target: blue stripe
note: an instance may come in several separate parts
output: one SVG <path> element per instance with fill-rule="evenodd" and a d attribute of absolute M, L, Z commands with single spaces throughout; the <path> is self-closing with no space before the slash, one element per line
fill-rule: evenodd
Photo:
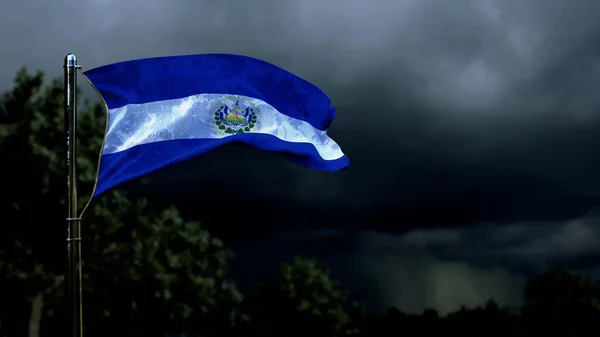
<path fill-rule="evenodd" d="M 336 172 L 349 167 L 349 159 L 345 155 L 339 159 L 327 161 L 321 158 L 313 145 L 309 143 L 294 143 L 286 142 L 272 135 L 247 133 L 218 139 L 195 139 L 173 140 L 143 144 L 124 151 L 102 156 L 98 180 L 94 196 L 98 195 L 123 183 L 146 175 L 171 165 L 184 161 L 228 143 L 238 142 L 264 150 L 279 152 L 292 161 L 302 166 L 323 171 Z"/>
<path fill-rule="evenodd" d="M 137 104 L 181 98 L 197 94 L 214 93 L 221 93 L 246 96 L 262 100 L 272 106 L 280 112 L 294 118 L 303 120 L 320 130 L 327 130 L 335 116 L 335 108 L 330 107 L 331 101 L 328 96 L 313 84 L 281 68 L 264 61 L 244 56 L 227 54 L 202 54 L 196 55 L 161 57 L 127 61 L 103 66 L 86 71 L 85 74 L 102 96 L 110 109 L 118 108 L 129 104 Z"/>

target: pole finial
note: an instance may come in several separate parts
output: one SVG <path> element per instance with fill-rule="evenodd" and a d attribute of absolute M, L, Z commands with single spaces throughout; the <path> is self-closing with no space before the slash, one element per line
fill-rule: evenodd
<path fill-rule="evenodd" d="M 64 61 L 64 67 L 71 67 L 76 68 L 77 66 L 77 59 L 75 55 L 71 53 L 70 53 L 66 55 Z"/>

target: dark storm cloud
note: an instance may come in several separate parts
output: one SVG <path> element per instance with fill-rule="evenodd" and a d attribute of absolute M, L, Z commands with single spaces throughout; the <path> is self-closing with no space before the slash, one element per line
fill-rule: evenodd
<path fill-rule="evenodd" d="M 391 306 L 396 306 L 406 312 L 417 313 L 427 308 L 435 308 L 443 314 L 457 309 L 462 305 L 475 306 L 481 304 L 492 297 L 504 305 L 515 305 L 521 303 L 521 288 L 524 282 L 524 277 L 510 272 L 500 264 L 486 267 L 476 266 L 467 261 L 443 259 L 434 253 L 405 241 L 398 237 L 368 231 L 346 232 L 321 230 L 312 232 L 295 232 L 284 235 L 275 235 L 262 241 L 249 243 L 236 247 L 236 265 L 240 279 L 246 278 L 255 280 L 267 278 L 277 264 L 289 261 L 297 254 L 317 259 L 330 269 L 333 278 L 342 280 L 343 286 L 351 291 L 353 298 L 365 302 L 370 312 L 382 312 Z M 255 268 L 259 263 L 265 270 Z"/>
<path fill-rule="evenodd" d="M 240 245 L 236 251 L 240 261 L 261 261 L 270 269 L 278 263 L 290 260 L 296 253 L 317 258 L 332 270 L 333 276 L 342 279 L 344 284 L 352 290 L 354 295 L 365 301 L 371 310 L 381 311 L 392 305 L 409 312 L 419 312 L 429 307 L 433 307 L 444 313 L 458 309 L 462 305 L 473 306 L 480 305 L 490 297 L 505 305 L 518 305 L 522 303 L 522 293 L 525 279 L 534 273 L 539 273 L 556 266 L 565 266 L 600 278 L 597 262 L 600 258 L 600 212 L 595 208 L 584 216 L 564 221 L 534 223 L 520 222 L 498 225 L 493 223 L 481 224 L 469 228 L 415 229 L 401 236 L 387 233 L 360 230 L 356 231 L 321 230 L 313 231 L 301 231 L 274 235 L 262 241 Z M 256 276 L 254 268 L 246 271 L 242 265 L 241 269 Z"/>
<path fill-rule="evenodd" d="M 540 272 L 557 265 L 570 266 L 586 269 L 595 267 L 594 258 L 596 262 L 600 257 L 600 218 L 595 214 L 560 222 L 556 221 L 536 223 L 520 222 L 496 226 L 491 223 L 469 228 L 458 229 L 418 230 L 412 231 L 401 237 L 384 234 L 371 234 L 361 238 L 367 242 L 379 242 L 377 250 L 381 253 L 401 253 L 401 249 L 412 251 L 426 251 L 440 258 L 451 261 L 463 261 L 478 267 L 485 268 L 501 266 L 516 274 Z"/>
<path fill-rule="evenodd" d="M 274 169 L 268 175 L 278 180 L 277 191 L 296 205 L 326 205 L 331 208 L 355 211 L 352 217 L 360 222 L 370 218 L 372 223 L 397 222 L 432 224 L 445 220 L 458 223 L 476 222 L 490 218 L 512 220 L 523 218 L 568 217 L 584 210 L 597 201 L 599 182 L 597 176 L 598 117 L 600 77 L 598 3 L 593 1 L 538 0 L 525 2 L 487 1 L 427 1 L 252 1 L 186 2 L 97 0 L 92 2 L 25 0 L 4 5 L 0 15 L 4 87 L 18 66 L 39 67 L 53 75 L 60 75 L 63 54 L 74 51 L 86 68 L 127 59 L 160 55 L 211 52 L 242 53 L 269 60 L 317 83 L 331 95 L 340 112 L 330 132 L 350 156 L 353 169 L 336 177 L 301 169 L 279 160 L 257 159 L 252 180 L 259 183 L 265 164 Z M 218 156 L 208 165 L 218 172 L 231 164 Z M 265 187 L 264 199 L 282 198 Z M 256 184 L 245 189 L 256 192 Z"/>

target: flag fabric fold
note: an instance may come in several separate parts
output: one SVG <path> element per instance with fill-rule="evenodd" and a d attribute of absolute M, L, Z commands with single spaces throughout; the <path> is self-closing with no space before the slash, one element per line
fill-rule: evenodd
<path fill-rule="evenodd" d="M 221 54 L 205 54 L 152 58 L 128 61 L 99 67 L 83 73 L 103 99 L 108 109 L 108 124 L 101 156 L 94 197 L 125 182 L 204 153 L 227 143 L 238 142 L 263 150 L 278 152 L 300 165 L 319 170 L 336 172 L 348 167 L 349 161 L 337 143 L 327 135 L 327 129 L 336 115 L 328 96 L 314 85 L 285 70 L 264 61 L 239 55 Z"/>

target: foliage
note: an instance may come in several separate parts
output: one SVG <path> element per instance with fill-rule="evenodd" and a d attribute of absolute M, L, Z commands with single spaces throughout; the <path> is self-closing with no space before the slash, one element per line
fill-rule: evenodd
<path fill-rule="evenodd" d="M 600 319 L 600 285 L 586 276 L 565 269 L 555 268 L 530 279 L 525 288 L 526 304 L 522 312 L 527 321 L 527 330 L 545 334 L 558 334 L 567 336 L 596 336 L 600 334 L 600 329 L 597 324 Z"/>
<path fill-rule="evenodd" d="M 152 331 L 201 331 L 205 333 L 212 331 L 222 331 L 235 323 L 238 318 L 234 310 L 242 296 L 228 277 L 228 263 L 231 257 L 220 241 L 212 237 L 198 223 L 183 221 L 174 208 L 156 211 L 145 199 L 133 202 L 123 198 L 114 197 L 109 200 L 105 199 L 92 210 L 95 219 L 102 219 L 103 224 L 110 224 L 108 228 L 96 225 L 97 230 L 90 234 L 86 247 L 91 247 L 94 254 L 86 258 L 86 266 L 93 281 L 86 282 L 90 287 L 87 302 L 102 309 L 103 320 L 87 319 L 95 324 L 89 328 L 96 333 L 109 333 L 126 326 L 133 328 L 142 335 Z M 102 243 L 102 237 L 111 237 L 110 243 Z M 135 226 L 127 225 L 135 220 Z M 96 310 L 95 314 L 101 314 L 100 310 Z M 119 296 L 114 293 L 120 290 Z"/>
<path fill-rule="evenodd" d="M 0 153 L 1 173 L 0 212 L 2 216 L 0 230 L 0 260 L 3 261 L 0 271 L 2 276 L 0 289 L 2 298 L 7 299 L 11 306 L 3 305 L 1 315 L 3 322 L 3 328 L 18 331 L 28 331 L 29 304 L 39 294 L 47 292 L 51 289 L 59 288 L 62 283 L 62 263 L 66 260 L 59 253 L 64 253 L 64 249 L 52 249 L 52 245 L 64 243 L 64 233 L 57 228 L 64 228 L 64 222 L 59 220 L 64 217 L 62 197 L 64 190 L 64 179 L 60 179 L 61 189 L 51 188 L 51 184 L 56 184 L 61 163 L 52 142 L 48 142 L 50 138 L 54 138 L 57 131 L 46 133 L 40 131 L 62 120 L 56 113 L 47 113 L 60 108 L 60 90 L 54 90 L 58 87 L 43 88 L 43 73 L 29 75 L 22 69 L 15 78 L 15 87 L 0 98 Z"/>
<path fill-rule="evenodd" d="M 283 265 L 273 282 L 259 286 L 255 294 L 248 300 L 251 306 L 252 328 L 255 334 L 279 336 L 283 335 L 303 336 L 309 334 L 313 336 L 350 336 L 358 334 L 358 327 L 354 324 L 362 315 L 361 308 L 355 303 L 349 303 L 346 294 L 337 282 L 333 281 L 328 271 L 314 261 L 298 258 L 292 263 Z"/>

